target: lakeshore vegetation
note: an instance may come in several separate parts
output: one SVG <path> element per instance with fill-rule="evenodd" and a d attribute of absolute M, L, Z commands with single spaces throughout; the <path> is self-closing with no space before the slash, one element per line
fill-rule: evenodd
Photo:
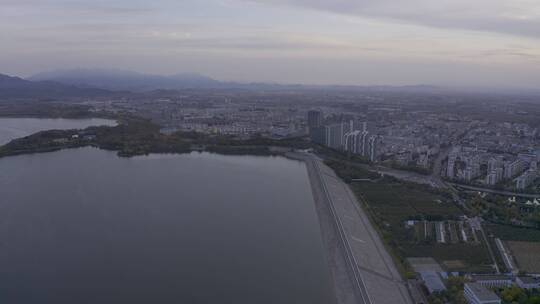
<path fill-rule="evenodd" d="M 247 140 L 241 140 L 228 136 L 198 134 L 193 132 L 178 132 L 171 134 L 161 134 L 159 126 L 147 120 L 129 116 L 117 116 L 118 125 L 113 127 L 107 126 L 91 127 L 81 130 L 51 130 L 43 131 L 21 138 L 16 139 L 0 147 L 0 157 L 23 154 L 57 151 L 57 150 L 89 146 L 93 146 L 101 149 L 117 151 L 119 156 L 128 157 L 153 153 L 188 153 L 192 151 L 205 151 L 223 154 L 275 155 L 294 148 L 308 148 L 310 144 L 301 138 L 295 139 L 276 140 L 259 137 Z"/>

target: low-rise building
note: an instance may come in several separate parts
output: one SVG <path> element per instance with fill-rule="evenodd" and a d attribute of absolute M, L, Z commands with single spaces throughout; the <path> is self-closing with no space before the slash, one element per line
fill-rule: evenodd
<path fill-rule="evenodd" d="M 437 272 L 433 271 L 421 271 L 420 275 L 427 289 L 430 294 L 437 292 L 441 292 L 447 289 Z"/>
<path fill-rule="evenodd" d="M 499 288 L 508 287 L 512 285 L 513 283 L 512 277 L 504 275 L 473 275 L 470 277 L 473 282 L 483 285 L 484 287 L 491 288 Z"/>
<path fill-rule="evenodd" d="M 518 190 L 522 190 L 527 188 L 528 186 L 532 184 L 537 177 L 537 175 L 536 171 L 532 170 L 528 170 L 516 179 L 516 187 Z"/>
<path fill-rule="evenodd" d="M 528 276 L 518 276 L 520 277 L 516 277 L 516 283 L 520 288 L 527 289 L 535 289 L 540 288 L 540 278 L 536 277 Z"/>
<path fill-rule="evenodd" d="M 501 300 L 495 293 L 482 285 L 478 283 L 466 283 L 464 287 L 464 294 L 469 304 L 500 304 Z"/>

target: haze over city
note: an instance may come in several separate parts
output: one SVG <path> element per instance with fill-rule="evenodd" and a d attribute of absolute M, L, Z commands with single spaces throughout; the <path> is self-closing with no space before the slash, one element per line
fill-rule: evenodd
<path fill-rule="evenodd" d="M 43 71 L 70 68 L 116 68 L 154 74 L 174 74 L 182 72 L 196 72 L 224 81 L 362 85 L 413 85 L 420 84 L 477 87 L 533 88 L 540 84 L 540 2 L 532 0 L 507 1 L 501 0 L 390 1 L 255 0 L 118 1 L 2 0 L 0 15 L 0 64 L 3 73 L 25 77 Z"/>

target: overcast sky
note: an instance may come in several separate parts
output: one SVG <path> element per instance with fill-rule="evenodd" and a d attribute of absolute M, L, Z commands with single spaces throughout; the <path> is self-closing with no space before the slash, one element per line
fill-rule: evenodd
<path fill-rule="evenodd" d="M 540 87 L 540 0 L 157 0 L 149 1 L 127 0 L 0 0 L 0 73 L 24 76 L 46 70 L 82 67 L 99 68 L 117 68 L 157 74 L 172 74 L 182 72 L 197 72 L 222 80 L 320 84 L 356 84 L 363 85 L 386 84 L 431 84 L 481 86 Z"/>

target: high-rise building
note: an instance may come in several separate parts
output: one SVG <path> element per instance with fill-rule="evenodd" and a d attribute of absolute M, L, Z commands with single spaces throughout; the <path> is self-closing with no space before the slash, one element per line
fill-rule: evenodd
<path fill-rule="evenodd" d="M 463 171 L 463 179 L 467 181 L 471 181 L 475 178 L 473 170 L 474 171 L 472 167 L 466 167 Z"/>
<path fill-rule="evenodd" d="M 503 168 L 499 168 L 501 167 L 494 169 L 489 172 L 488 173 L 486 177 L 486 184 L 491 186 L 495 185 L 500 182 L 503 178 Z"/>
<path fill-rule="evenodd" d="M 532 184 L 537 177 L 537 175 L 536 171 L 532 170 L 528 170 L 517 178 L 516 177 L 515 183 L 516 181 L 516 188 L 519 190 L 523 190 L 525 189 Z"/>
<path fill-rule="evenodd" d="M 331 148 L 339 150 L 343 150 L 345 147 L 345 134 L 349 133 L 353 129 L 353 125 L 352 121 L 348 122 L 344 122 L 333 124 L 326 126 L 326 145 Z"/>
<path fill-rule="evenodd" d="M 453 179 L 455 176 L 455 163 L 456 159 L 452 157 L 449 157 L 448 161 L 447 170 L 446 176 L 451 179 Z"/>
<path fill-rule="evenodd" d="M 488 160 L 488 166 L 487 171 L 490 172 L 494 171 L 495 170 L 500 167 L 502 167 L 502 162 L 497 158 L 493 157 Z"/>
<path fill-rule="evenodd" d="M 519 159 L 513 162 L 505 164 L 504 167 L 504 177 L 508 179 L 509 179 L 519 174 L 525 170 L 526 163 Z"/>
<path fill-rule="evenodd" d="M 368 124 L 366 120 L 365 122 L 361 122 L 361 131 L 363 132 L 367 132 L 368 130 Z"/>
<path fill-rule="evenodd" d="M 310 135 L 311 141 L 321 145 L 326 145 L 326 128 L 323 126 L 318 126 L 320 127 L 310 128 Z"/>
<path fill-rule="evenodd" d="M 329 125 L 325 126 L 326 133 L 325 136 L 326 142 L 326 146 L 327 146 L 334 149 L 339 149 L 341 148 L 342 138 L 341 140 L 342 134 L 342 125 L 340 124 L 331 124 L 333 125 Z"/>
<path fill-rule="evenodd" d="M 356 154 L 360 154 L 362 141 L 361 143 L 361 137 L 362 133 L 359 131 L 354 131 L 347 133 L 345 136 L 345 143 L 344 150 L 351 153 Z"/>
<path fill-rule="evenodd" d="M 504 172 L 503 168 L 501 167 L 495 169 L 495 173 L 496 175 L 497 181 L 499 181 L 503 180 Z"/>
<path fill-rule="evenodd" d="M 378 157 L 379 142 L 380 138 L 376 135 L 372 135 L 374 136 L 370 136 L 368 142 L 368 159 L 372 162 L 376 161 Z"/>
<path fill-rule="evenodd" d="M 308 123 L 308 127 L 310 131 L 310 133 L 312 129 L 317 128 L 322 126 L 323 119 L 323 115 L 321 111 L 320 111 L 313 110 L 308 112 L 308 116 L 307 119 Z"/>
<path fill-rule="evenodd" d="M 497 183 L 496 176 L 494 172 L 490 172 L 492 173 L 488 173 L 486 177 L 486 184 L 489 185 L 495 185 Z"/>
<path fill-rule="evenodd" d="M 309 111 L 307 117 L 309 134 L 312 141 L 319 144 L 324 145 L 326 144 L 326 128 L 322 125 L 323 117 L 323 113 L 320 111 Z"/>
<path fill-rule="evenodd" d="M 343 121 L 338 123 L 328 124 L 317 126 L 322 121 L 322 115 L 320 111 L 308 111 L 308 124 L 310 128 L 310 137 L 312 141 L 337 150 L 347 151 L 370 159 L 370 155 L 374 160 L 377 156 L 378 146 L 378 139 L 373 139 L 371 143 L 372 147 L 370 150 L 370 138 L 369 133 L 367 130 L 367 123 L 353 120 Z"/>
<path fill-rule="evenodd" d="M 360 153 L 363 157 L 368 158 L 368 148 L 369 132 L 367 131 L 363 131 L 361 134 L 359 155 Z"/>

